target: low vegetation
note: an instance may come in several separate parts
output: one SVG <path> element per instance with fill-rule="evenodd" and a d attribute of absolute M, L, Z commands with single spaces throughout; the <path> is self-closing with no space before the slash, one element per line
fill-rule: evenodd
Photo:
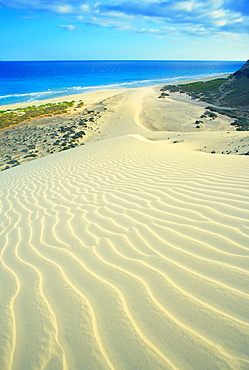
<path fill-rule="evenodd" d="M 218 78 L 218 79 L 207 81 L 201 81 L 192 83 L 175 85 L 167 85 L 163 87 L 160 91 L 162 91 L 162 96 L 166 91 L 175 92 L 186 93 L 193 98 L 201 100 L 209 103 L 210 104 L 215 104 L 220 97 L 222 93 L 220 89 L 223 84 L 229 81 L 229 78 Z"/>
<path fill-rule="evenodd" d="M 166 85 L 160 90 L 161 92 L 160 98 L 165 98 L 167 91 L 172 93 L 176 92 L 181 93 L 185 93 L 193 99 L 197 99 L 212 105 L 205 108 L 214 113 L 216 113 L 227 116 L 235 119 L 230 125 L 234 125 L 238 131 L 249 131 L 249 60 L 240 70 L 231 75 L 227 78 L 220 78 L 208 81 L 202 81 L 186 84 L 170 85 Z"/>
<path fill-rule="evenodd" d="M 236 130 L 239 131 L 249 131 L 249 112 L 237 109 L 228 109 L 210 106 L 209 106 L 205 108 L 211 111 L 211 112 L 215 112 L 235 119 L 231 124 L 231 125 L 236 126 Z"/>
<path fill-rule="evenodd" d="M 4 110 L 0 111 L 0 128 L 4 128 L 35 118 L 39 117 L 43 117 L 57 115 L 67 113 L 70 108 L 74 107 L 75 101 L 68 102 L 64 101 L 57 103 L 50 103 L 37 106 L 33 105 L 25 108 L 19 108 L 11 110 L 12 109 Z M 82 101 L 76 108 L 82 107 L 84 104 Z"/>

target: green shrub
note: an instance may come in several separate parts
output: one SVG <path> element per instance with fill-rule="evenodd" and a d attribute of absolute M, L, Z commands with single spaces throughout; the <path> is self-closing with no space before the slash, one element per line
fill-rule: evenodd
<path fill-rule="evenodd" d="M 43 104 L 39 106 L 34 105 L 23 108 L 18 108 L 11 110 L 9 109 L 4 111 L 0 111 L 0 128 L 3 128 L 23 122 L 36 117 L 50 116 L 55 115 L 63 114 L 67 113 L 69 108 L 74 107 L 75 101 L 68 102 L 64 101 L 57 103 L 51 103 Z"/>

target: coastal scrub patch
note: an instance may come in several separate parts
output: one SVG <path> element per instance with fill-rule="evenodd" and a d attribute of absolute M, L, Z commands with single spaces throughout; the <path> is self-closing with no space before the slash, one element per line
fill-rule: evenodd
<path fill-rule="evenodd" d="M 73 108 L 75 101 L 68 102 L 64 101 L 57 103 L 52 103 L 44 104 L 37 106 L 34 105 L 23 108 L 18 108 L 11 110 L 12 109 L 4 110 L 0 111 L 0 128 L 5 128 L 34 118 L 47 116 L 63 114 L 68 113 L 68 109 Z"/>
<path fill-rule="evenodd" d="M 189 95 L 193 98 L 199 99 L 208 103 L 215 104 L 220 97 L 222 93 L 220 89 L 223 84 L 229 81 L 229 78 L 219 78 L 214 80 L 206 81 L 200 81 L 192 83 L 185 84 L 171 85 L 166 85 L 159 91 L 162 91 L 161 96 L 167 91 L 174 92 L 185 93 Z"/>
<path fill-rule="evenodd" d="M 230 109 L 215 107 L 209 106 L 205 108 L 211 111 L 218 113 L 222 115 L 225 115 L 231 118 L 235 118 L 235 121 L 231 123 L 231 125 L 236 126 L 236 130 L 239 131 L 249 131 L 249 116 L 248 111 L 237 109 Z"/>

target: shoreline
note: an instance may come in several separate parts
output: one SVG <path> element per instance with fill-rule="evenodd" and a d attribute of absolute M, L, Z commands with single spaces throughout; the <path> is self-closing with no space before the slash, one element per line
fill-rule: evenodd
<path fill-rule="evenodd" d="M 148 85 L 148 86 L 125 88 L 125 87 L 114 89 L 116 88 L 110 89 L 97 89 L 93 91 L 89 92 L 82 93 L 76 94 L 64 95 L 59 97 L 37 100 L 29 102 L 21 102 L 5 104 L 0 104 L 0 110 L 12 109 L 34 105 L 36 106 L 49 103 L 54 103 L 58 102 L 75 100 L 76 101 L 82 100 L 85 97 L 87 101 L 91 100 L 92 96 L 96 94 L 96 95 L 100 94 L 101 96 L 110 95 L 110 96 L 115 94 L 115 92 L 120 92 L 128 90 L 139 89 L 149 87 L 155 88 L 159 87 L 160 90 L 164 85 L 168 84 L 177 85 L 181 84 L 197 82 L 202 81 L 207 81 L 220 78 L 226 78 L 231 74 L 218 74 L 220 75 L 215 75 L 208 77 L 203 78 L 191 79 L 182 80 L 178 82 L 167 83 L 167 82 L 154 85 Z"/>

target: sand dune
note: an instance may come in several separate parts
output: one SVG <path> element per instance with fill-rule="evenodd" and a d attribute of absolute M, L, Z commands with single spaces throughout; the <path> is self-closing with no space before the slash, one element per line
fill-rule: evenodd
<path fill-rule="evenodd" d="M 102 141 L 36 160 L 0 173 L 1 200 L 0 309 L 0 369 L 249 369 L 249 248 L 248 244 L 249 228 L 248 198 L 249 194 L 248 157 L 215 155 L 185 150 L 179 146 L 169 145 L 163 141 L 150 141 L 139 135 L 130 135 Z"/>
<path fill-rule="evenodd" d="M 213 152 L 221 154 L 246 154 L 249 149 L 249 137 L 247 131 L 236 131 L 236 127 L 230 123 L 235 120 L 228 117 L 217 114 L 216 119 L 206 118 L 201 119 L 203 123 L 199 125 L 195 124 L 205 112 L 207 104 L 203 102 L 192 100 L 183 94 L 171 93 L 169 98 L 163 99 L 157 99 L 160 91 L 160 86 L 133 89 L 120 90 L 114 95 L 113 92 L 106 92 L 102 101 L 107 108 L 106 114 L 101 117 L 98 122 L 98 130 L 93 132 L 91 136 L 85 138 L 85 143 L 131 134 L 140 134 L 151 140 L 159 140 L 168 143 L 176 143 L 184 149 L 200 151 L 209 153 Z M 87 94 L 86 105 L 93 103 L 93 94 L 89 97 Z M 99 99 L 99 95 L 95 95 L 95 101 Z"/>

